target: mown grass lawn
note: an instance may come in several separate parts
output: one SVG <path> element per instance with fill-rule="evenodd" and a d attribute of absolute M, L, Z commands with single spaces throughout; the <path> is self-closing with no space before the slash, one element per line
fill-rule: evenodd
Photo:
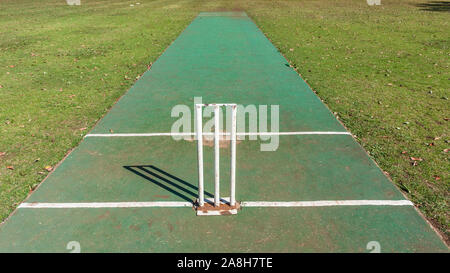
<path fill-rule="evenodd" d="M 245 10 L 330 108 L 353 134 L 382 168 L 444 235 L 447 242 L 450 234 L 449 223 L 449 138 L 450 56 L 449 7 L 446 3 L 437 6 L 426 0 L 382 0 L 382 6 L 368 6 L 365 0 L 231 1 L 207 0 L 134 0 L 82 1 L 82 6 L 67 6 L 64 0 L 2 0 L 0 4 L 0 220 L 4 220 L 25 197 L 46 177 L 48 173 L 82 138 L 116 101 L 184 29 L 199 11 L 218 10 Z"/>

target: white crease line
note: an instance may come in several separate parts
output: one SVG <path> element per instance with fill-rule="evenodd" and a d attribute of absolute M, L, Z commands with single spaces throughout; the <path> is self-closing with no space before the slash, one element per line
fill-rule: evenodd
<path fill-rule="evenodd" d="M 295 201 L 287 202 L 279 201 L 281 202 L 261 201 L 246 201 L 239 203 L 243 207 L 314 207 L 337 206 L 362 206 L 366 205 L 381 206 L 413 206 L 412 202 L 408 200 L 331 200 L 329 201 Z M 80 203 L 23 203 L 17 208 L 127 208 L 150 207 L 192 207 L 194 203 L 188 202 L 169 201 L 161 202 L 155 201 L 157 202 L 102 202 Z"/>
<path fill-rule="evenodd" d="M 363 206 L 367 205 L 380 206 L 413 206 L 412 202 L 408 200 L 331 200 L 329 201 L 299 201 L 285 202 L 255 201 L 251 201 L 241 202 L 241 207 L 314 207 L 337 206 Z"/>
<path fill-rule="evenodd" d="M 256 136 L 260 135 L 260 136 L 283 135 L 351 135 L 351 133 L 347 132 L 318 131 L 311 131 L 309 132 L 258 132 L 238 133 L 235 135 L 240 136 Z M 105 134 L 88 134 L 84 137 L 140 137 L 163 136 L 195 136 L 195 133 L 109 133 Z M 214 135 L 214 133 L 205 132 L 203 135 Z M 219 135 L 230 135 L 230 133 L 223 133 L 223 132 Z"/>
<path fill-rule="evenodd" d="M 194 203 L 188 202 L 184 202 L 169 201 L 165 202 L 103 202 L 81 203 L 23 203 L 17 208 L 125 208 L 148 207 L 192 207 Z"/>

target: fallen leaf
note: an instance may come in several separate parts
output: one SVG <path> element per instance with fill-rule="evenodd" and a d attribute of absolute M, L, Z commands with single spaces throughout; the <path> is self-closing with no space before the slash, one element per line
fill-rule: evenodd
<path fill-rule="evenodd" d="M 6 155 L 6 152 L 0 152 L 0 157 Z"/>
<path fill-rule="evenodd" d="M 404 184 L 400 183 L 399 182 L 399 187 L 404 191 L 408 193 L 411 192 L 409 190 Z"/>
<path fill-rule="evenodd" d="M 292 48 L 290 48 L 289 51 L 291 51 L 291 52 L 295 50 Z"/>
<path fill-rule="evenodd" d="M 401 154 L 407 154 L 407 151 L 402 151 Z"/>
<path fill-rule="evenodd" d="M 83 127 L 83 128 L 78 129 L 81 131 L 88 129 L 87 128 L 87 127 Z"/>
<path fill-rule="evenodd" d="M 437 182 L 439 180 L 441 179 L 439 176 L 435 175 L 433 176 Z"/>
<path fill-rule="evenodd" d="M 39 174 L 45 174 L 45 173 L 41 171 L 39 172 L 37 173 Z"/>
<path fill-rule="evenodd" d="M 416 161 L 423 161 L 423 159 L 422 158 L 410 157 L 411 160 Z"/>
<path fill-rule="evenodd" d="M 113 130 L 111 129 L 109 129 L 110 133 L 113 133 Z"/>
<path fill-rule="evenodd" d="M 46 170 L 49 172 L 53 170 L 53 167 L 51 166 L 46 166 L 45 169 Z"/>
<path fill-rule="evenodd" d="M 2 84 L 1 86 L 0 84 L 0 88 L 3 88 Z"/>
<path fill-rule="evenodd" d="M 14 170 L 14 167 L 12 166 L 7 166 L 6 168 L 10 170 Z"/>
<path fill-rule="evenodd" d="M 449 148 L 448 148 L 447 148 L 442 151 L 446 153 L 450 150 Z"/>
<path fill-rule="evenodd" d="M 12 68 L 16 67 L 13 65 L 8 66 L 11 68 Z"/>

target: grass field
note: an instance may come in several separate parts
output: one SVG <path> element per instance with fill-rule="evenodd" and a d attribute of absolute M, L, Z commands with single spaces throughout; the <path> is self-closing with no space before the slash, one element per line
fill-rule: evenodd
<path fill-rule="evenodd" d="M 284 55 L 365 148 L 380 166 L 420 209 L 449 242 L 449 135 L 450 57 L 450 35 L 448 31 L 448 4 L 432 5 L 425 0 L 390 1 L 382 0 L 382 6 L 368 6 L 365 0 L 253 1 L 153 1 L 141 0 L 138 6 L 135 1 L 82 1 L 82 6 L 67 6 L 64 1 L 2 0 L 0 4 L 0 220 L 4 220 L 12 211 L 48 174 L 55 166 L 82 138 L 116 101 L 182 31 L 200 11 L 223 10 L 245 10 L 273 43 Z"/>

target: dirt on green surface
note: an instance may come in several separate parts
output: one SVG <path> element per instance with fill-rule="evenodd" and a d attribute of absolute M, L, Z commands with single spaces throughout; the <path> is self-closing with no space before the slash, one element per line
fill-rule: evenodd
<path fill-rule="evenodd" d="M 448 13 L 424 0 L 402 1 L 382 1 L 382 6 L 368 6 L 364 0 L 316 1 L 140 1 L 141 5 L 130 7 L 130 3 L 121 1 L 90 1 L 78 6 L 68 6 L 62 1 L 33 1 L 21 0 L 0 2 L 0 215 L 3 220 L 37 185 L 69 150 L 74 147 L 110 107 L 154 61 L 200 11 L 217 10 L 245 10 L 311 86 L 392 179 L 440 230 L 448 242 L 449 228 L 449 206 L 448 137 L 450 112 L 448 107 L 449 89 L 449 52 Z"/>

